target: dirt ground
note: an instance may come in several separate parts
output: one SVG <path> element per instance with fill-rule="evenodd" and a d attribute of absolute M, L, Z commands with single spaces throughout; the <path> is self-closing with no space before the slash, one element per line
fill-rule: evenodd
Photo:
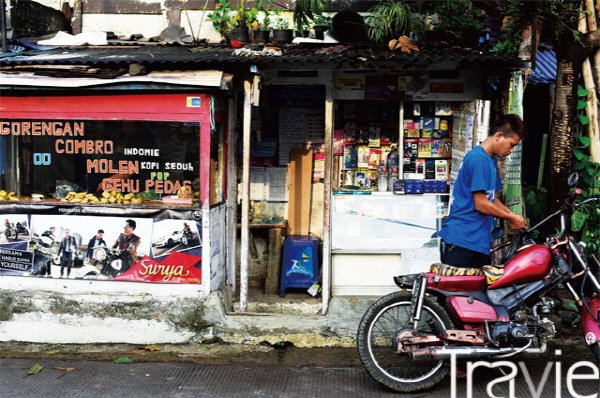
<path fill-rule="evenodd" d="M 294 366 L 351 367 L 360 366 L 356 349 L 331 347 L 323 348 L 299 348 L 283 343 L 276 345 L 239 345 L 215 343 L 211 344 L 200 344 L 192 343 L 177 345 L 149 345 L 143 346 L 123 344 L 68 345 L 23 343 L 15 342 L 0 342 L 0 357 L 9 358 L 43 358 L 101 360 L 112 361 L 120 357 L 127 357 L 136 362 L 165 362 L 182 361 L 201 364 L 222 364 L 245 363 L 276 364 Z"/>

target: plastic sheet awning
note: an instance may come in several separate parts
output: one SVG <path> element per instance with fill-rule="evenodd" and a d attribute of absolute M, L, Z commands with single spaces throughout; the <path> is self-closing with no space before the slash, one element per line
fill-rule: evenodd
<path fill-rule="evenodd" d="M 539 49 L 536 55 L 535 63 L 535 67 L 528 79 L 528 84 L 545 84 L 554 83 L 556 79 L 557 61 L 554 51 L 550 49 Z"/>

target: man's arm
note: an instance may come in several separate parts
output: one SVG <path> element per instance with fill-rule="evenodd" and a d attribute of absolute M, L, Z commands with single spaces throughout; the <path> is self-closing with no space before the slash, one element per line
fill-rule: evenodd
<path fill-rule="evenodd" d="M 491 216 L 509 221 L 512 229 L 518 230 L 526 228 L 525 218 L 514 213 L 497 198 L 496 197 L 495 202 L 489 201 L 485 192 L 475 192 L 473 194 L 475 206 L 475 209 L 480 212 Z"/>

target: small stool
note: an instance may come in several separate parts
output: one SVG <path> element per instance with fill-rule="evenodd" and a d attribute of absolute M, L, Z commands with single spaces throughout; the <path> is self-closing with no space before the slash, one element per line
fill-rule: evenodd
<path fill-rule="evenodd" d="M 310 236 L 292 235 L 285 238 L 283 250 L 281 275 L 280 280 L 279 293 L 280 297 L 284 297 L 287 288 L 310 288 L 318 279 L 320 273 L 318 247 L 318 239 Z"/>

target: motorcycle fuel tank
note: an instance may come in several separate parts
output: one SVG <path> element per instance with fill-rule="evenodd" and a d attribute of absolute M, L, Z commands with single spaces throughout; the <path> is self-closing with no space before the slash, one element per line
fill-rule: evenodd
<path fill-rule="evenodd" d="M 552 268 L 552 257 L 548 248 L 541 244 L 535 244 L 518 251 L 516 255 L 505 264 L 503 275 L 496 281 L 487 288 L 490 289 L 498 289 L 517 284 L 522 284 L 541 280 L 548 276 Z"/>

